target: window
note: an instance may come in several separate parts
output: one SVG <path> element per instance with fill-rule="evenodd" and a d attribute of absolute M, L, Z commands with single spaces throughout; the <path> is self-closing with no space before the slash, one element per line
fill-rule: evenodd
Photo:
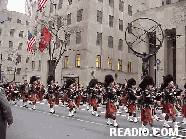
<path fill-rule="evenodd" d="M 19 43 L 18 50 L 22 50 L 23 43 Z"/>
<path fill-rule="evenodd" d="M 171 4 L 171 0 L 166 0 L 166 4 Z"/>
<path fill-rule="evenodd" d="M 26 25 L 29 25 L 29 21 L 26 21 Z"/>
<path fill-rule="evenodd" d="M 127 71 L 130 72 L 131 72 L 131 62 L 128 61 L 127 67 Z"/>
<path fill-rule="evenodd" d="M 50 5 L 50 13 L 54 12 L 53 11 L 53 6 L 54 6 L 52 2 Z"/>
<path fill-rule="evenodd" d="M 102 33 L 98 33 L 97 31 L 97 36 L 96 45 L 102 46 Z"/>
<path fill-rule="evenodd" d="M 19 64 L 21 61 L 21 55 L 18 55 L 16 59 L 16 60 Z"/>
<path fill-rule="evenodd" d="M 132 6 L 128 5 L 128 15 L 131 16 L 132 16 Z"/>
<path fill-rule="evenodd" d="M 71 13 L 67 15 L 67 25 L 70 25 L 71 23 Z"/>
<path fill-rule="evenodd" d="M 26 63 L 30 62 L 29 61 L 29 57 L 26 58 Z"/>
<path fill-rule="evenodd" d="M 81 32 L 76 32 L 76 44 L 80 44 L 81 42 Z"/>
<path fill-rule="evenodd" d="M 61 9 L 62 8 L 62 4 L 63 0 L 59 0 L 58 9 Z"/>
<path fill-rule="evenodd" d="M 10 17 L 8 17 L 8 21 L 11 21 L 12 18 Z"/>
<path fill-rule="evenodd" d="M 38 11 L 36 11 L 35 20 L 39 19 L 38 18 L 38 13 L 39 15 Z"/>
<path fill-rule="evenodd" d="M 41 60 L 39 60 L 38 72 L 39 71 L 41 71 Z"/>
<path fill-rule="evenodd" d="M 97 22 L 98 22 L 102 24 L 102 11 L 97 10 Z"/>
<path fill-rule="evenodd" d="M 70 34 L 69 34 L 67 35 L 66 36 L 67 42 L 67 46 L 71 45 L 70 44 Z"/>
<path fill-rule="evenodd" d="M 164 1 L 162 1 L 162 5 L 164 5 Z"/>
<path fill-rule="evenodd" d="M 121 71 L 122 69 L 122 60 L 118 59 L 118 71 Z"/>
<path fill-rule="evenodd" d="M 109 15 L 109 26 L 112 27 L 113 27 L 113 18 L 114 16 Z"/>
<path fill-rule="evenodd" d="M 59 16 L 57 19 L 57 29 L 59 30 L 62 25 L 61 18 Z"/>
<path fill-rule="evenodd" d="M 72 4 L 72 0 L 68 0 L 70 6 Z"/>
<path fill-rule="evenodd" d="M 124 40 L 120 39 L 119 40 L 118 50 L 121 50 L 122 52 L 123 48 L 123 41 Z"/>
<path fill-rule="evenodd" d="M 17 23 L 20 23 L 21 25 L 21 20 L 19 19 L 17 19 Z"/>
<path fill-rule="evenodd" d="M 77 22 L 83 21 L 82 20 L 82 15 L 83 9 L 80 9 L 77 14 Z"/>
<path fill-rule="evenodd" d="M 123 20 L 120 20 L 119 18 L 119 30 L 123 31 Z"/>
<path fill-rule="evenodd" d="M 80 67 L 80 54 L 79 54 L 77 55 L 76 56 L 76 67 Z"/>
<path fill-rule="evenodd" d="M 132 33 L 132 23 L 128 23 L 128 33 Z"/>
<path fill-rule="evenodd" d="M 32 61 L 32 69 L 35 69 L 35 61 Z"/>
<path fill-rule="evenodd" d="M 9 48 L 13 48 L 13 42 L 11 41 L 9 41 Z"/>
<path fill-rule="evenodd" d="M 109 5 L 112 7 L 114 7 L 114 0 L 109 0 Z"/>
<path fill-rule="evenodd" d="M 2 33 L 2 28 L 0 28 L 0 37 Z"/>
<path fill-rule="evenodd" d="M 107 65 L 108 69 L 112 69 L 111 57 L 110 59 L 108 56 L 107 61 Z"/>
<path fill-rule="evenodd" d="M 7 67 L 7 71 L 12 71 L 12 67 Z"/>
<path fill-rule="evenodd" d="M 103 0 L 98 0 L 99 2 L 103 2 Z"/>
<path fill-rule="evenodd" d="M 108 38 L 108 46 L 109 48 L 113 48 L 113 38 L 114 37 L 110 36 Z"/>
<path fill-rule="evenodd" d="M 16 29 L 11 29 L 10 32 L 10 36 L 14 36 L 15 30 Z"/>
<path fill-rule="evenodd" d="M 20 31 L 19 33 L 19 37 L 23 38 L 23 32 L 25 31 Z"/>
<path fill-rule="evenodd" d="M 22 68 L 17 68 L 17 70 L 16 74 L 19 75 L 20 75 L 21 69 Z"/>
<path fill-rule="evenodd" d="M 43 16 L 45 16 L 45 7 L 43 7 L 42 17 Z"/>
<path fill-rule="evenodd" d="M 96 57 L 96 68 L 101 68 L 101 57 L 102 56 L 98 55 Z"/>
<path fill-rule="evenodd" d="M 68 68 L 69 66 L 69 56 L 65 56 L 64 64 L 64 68 Z"/>
<path fill-rule="evenodd" d="M 37 26 L 35 26 L 34 31 L 34 35 L 37 36 Z"/>
<path fill-rule="evenodd" d="M 123 12 L 124 2 L 120 0 L 119 3 L 119 11 Z"/>

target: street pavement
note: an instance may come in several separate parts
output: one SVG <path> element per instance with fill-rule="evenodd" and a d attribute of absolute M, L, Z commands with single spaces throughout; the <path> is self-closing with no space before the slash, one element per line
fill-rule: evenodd
<path fill-rule="evenodd" d="M 36 104 L 36 110 L 32 110 L 30 104 L 27 106 L 30 108 L 23 108 L 22 105 L 23 102 L 20 100 L 16 105 L 12 105 L 12 109 L 14 121 L 13 126 L 7 129 L 7 139 L 124 139 L 122 138 L 129 139 L 145 139 L 143 138 L 153 139 L 157 138 L 168 139 L 176 138 L 177 139 L 182 138 L 186 138 L 186 135 L 183 129 L 185 127 L 180 124 L 183 118 L 178 116 L 177 119 L 178 124 L 182 126 L 182 129 L 179 130 L 179 137 L 169 137 L 161 136 L 157 137 L 151 136 L 143 137 L 145 136 L 135 136 L 131 137 L 127 136 L 110 136 L 110 128 L 114 127 L 106 125 L 106 119 L 104 118 L 105 112 L 105 105 L 98 107 L 98 110 L 100 114 L 100 117 L 96 117 L 90 114 L 90 112 L 86 110 L 86 105 L 81 105 L 79 110 L 78 110 L 74 117 L 68 117 L 68 107 L 59 105 L 60 106 L 55 106 L 56 114 L 49 114 L 49 106 L 47 102 L 48 101 L 44 101 Z M 122 114 L 117 114 L 117 122 L 124 133 L 127 128 L 133 129 L 131 128 L 137 128 L 137 129 L 141 128 L 141 122 L 135 123 L 127 121 L 126 111 L 122 110 Z M 158 121 L 154 120 L 154 124 L 156 128 L 162 128 L 163 120 Z M 137 114 L 138 119 L 140 122 L 140 112 L 138 109 Z M 160 110 L 156 114 L 162 119 Z M 169 123 L 172 127 L 173 125 L 170 120 Z M 149 131 L 151 128 L 148 125 Z"/>

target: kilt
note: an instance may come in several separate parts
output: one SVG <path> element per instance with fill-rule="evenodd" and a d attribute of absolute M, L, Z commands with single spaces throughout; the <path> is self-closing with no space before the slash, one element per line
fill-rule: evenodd
<path fill-rule="evenodd" d="M 173 104 L 164 104 L 164 106 L 162 112 L 167 114 L 171 116 L 174 116 L 176 113 L 176 111 Z"/>
<path fill-rule="evenodd" d="M 116 112 L 117 110 L 115 104 L 114 106 L 114 102 L 107 102 L 106 106 L 106 110 L 105 119 L 112 118 L 112 119 L 116 119 Z"/>
<path fill-rule="evenodd" d="M 55 94 L 55 104 L 58 105 L 59 105 L 59 95 L 58 90 Z"/>
<path fill-rule="evenodd" d="M 89 96 L 87 102 L 90 106 L 92 103 L 92 98 L 90 97 Z"/>
<path fill-rule="evenodd" d="M 97 104 L 96 99 L 92 99 L 92 105 L 94 110 L 97 110 Z"/>
<path fill-rule="evenodd" d="M 55 102 L 55 96 L 53 94 L 49 94 L 48 98 L 49 97 L 48 103 L 51 104 Z"/>
<path fill-rule="evenodd" d="M 81 95 L 78 95 L 76 102 L 77 107 L 81 106 L 80 105 L 80 104 L 82 97 Z"/>
<path fill-rule="evenodd" d="M 121 105 L 126 105 L 127 103 L 127 98 L 125 97 L 123 97 L 121 101 Z"/>
<path fill-rule="evenodd" d="M 128 112 L 133 113 L 133 114 L 136 113 L 136 105 L 134 104 L 128 104 Z"/>
<path fill-rule="evenodd" d="M 149 121 L 149 124 L 153 123 L 153 117 L 152 119 L 151 109 L 141 109 L 141 121 L 146 125 Z"/>
<path fill-rule="evenodd" d="M 36 94 L 32 93 L 29 97 L 29 101 L 36 101 Z"/>
<path fill-rule="evenodd" d="M 38 96 L 38 101 L 42 101 L 42 93 L 43 92 L 39 91 Z"/>
<path fill-rule="evenodd" d="M 72 100 L 70 100 L 68 101 L 69 107 L 69 111 L 72 111 L 73 109 L 73 107 L 74 105 Z"/>
<path fill-rule="evenodd" d="M 28 99 L 28 94 L 24 93 L 22 95 L 23 102 L 27 101 Z"/>
<path fill-rule="evenodd" d="M 67 102 L 67 94 L 65 93 L 62 98 L 62 102 L 65 103 L 63 102 Z"/>
<path fill-rule="evenodd" d="M 183 104 L 182 109 L 182 111 L 181 112 L 183 117 L 186 117 L 186 104 Z"/>

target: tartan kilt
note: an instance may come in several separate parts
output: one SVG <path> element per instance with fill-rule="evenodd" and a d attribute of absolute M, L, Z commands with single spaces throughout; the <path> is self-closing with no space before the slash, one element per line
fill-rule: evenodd
<path fill-rule="evenodd" d="M 161 111 L 171 116 L 174 116 L 176 113 L 176 111 L 173 104 L 164 104 L 164 109 L 163 107 L 164 111 L 163 110 Z"/>
<path fill-rule="evenodd" d="M 29 97 L 29 101 L 36 101 L 36 94 L 32 93 Z"/>
<path fill-rule="evenodd" d="M 136 109 L 136 105 L 134 104 L 128 104 L 128 112 L 135 113 Z"/>
<path fill-rule="evenodd" d="M 48 103 L 51 104 L 55 102 L 55 96 L 53 95 L 49 95 L 48 98 Z"/>
<path fill-rule="evenodd" d="M 183 104 L 182 109 L 182 111 L 181 112 L 183 117 L 186 117 L 186 104 Z"/>
<path fill-rule="evenodd" d="M 96 99 L 92 99 L 92 105 L 94 109 L 97 109 L 97 104 Z"/>
<path fill-rule="evenodd" d="M 58 105 L 59 105 L 59 93 L 57 91 L 55 94 L 55 104 Z"/>
<path fill-rule="evenodd" d="M 74 101 L 70 100 L 68 102 L 69 105 L 69 109 L 72 109 L 73 107 L 73 102 Z"/>
<path fill-rule="evenodd" d="M 127 103 L 127 98 L 125 97 L 123 97 L 121 101 L 121 105 L 126 105 Z"/>
<path fill-rule="evenodd" d="M 106 110 L 105 119 L 112 118 L 112 119 L 116 119 L 116 110 L 117 112 L 116 107 L 114 104 L 114 102 L 107 102 L 106 106 Z"/>
<path fill-rule="evenodd" d="M 150 125 L 152 122 L 153 124 L 153 117 L 152 119 L 151 109 L 145 109 L 141 108 L 141 121 L 146 124 L 148 121 Z"/>
<path fill-rule="evenodd" d="M 67 94 L 65 93 L 62 98 L 63 103 L 64 102 L 67 102 Z"/>
<path fill-rule="evenodd" d="M 80 104 L 82 97 L 81 95 L 78 95 L 77 99 L 76 104 L 79 108 Z"/>
<path fill-rule="evenodd" d="M 42 101 L 42 93 L 43 92 L 39 91 L 38 96 L 38 101 Z"/>
<path fill-rule="evenodd" d="M 90 97 L 89 96 L 87 102 L 90 106 L 92 103 L 92 98 Z"/>

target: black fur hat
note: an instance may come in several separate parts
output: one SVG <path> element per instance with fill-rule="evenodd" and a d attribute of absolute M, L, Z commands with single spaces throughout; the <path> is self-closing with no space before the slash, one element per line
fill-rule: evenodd
<path fill-rule="evenodd" d="M 30 79 L 30 84 L 31 84 L 35 83 L 33 82 L 36 81 L 40 78 L 36 76 L 32 76 Z"/>
<path fill-rule="evenodd" d="M 185 82 L 184 88 L 186 89 L 186 84 Z"/>
<path fill-rule="evenodd" d="M 150 75 L 146 75 L 148 76 L 145 76 L 141 83 L 139 85 L 140 88 L 144 90 L 147 86 L 148 85 L 154 85 L 154 83 L 153 79 Z"/>
<path fill-rule="evenodd" d="M 133 78 L 132 78 L 128 80 L 127 83 L 127 87 L 131 88 L 133 86 L 131 85 L 136 85 L 136 80 Z"/>
<path fill-rule="evenodd" d="M 111 83 L 114 81 L 113 76 L 109 74 L 110 75 L 106 75 L 105 78 L 105 87 L 106 87 Z"/>
<path fill-rule="evenodd" d="M 66 88 L 69 88 L 70 85 L 74 83 L 74 81 L 70 78 L 66 80 Z"/>
<path fill-rule="evenodd" d="M 172 75 L 169 74 L 165 76 L 164 79 L 164 83 L 168 85 L 169 82 L 174 81 L 174 79 Z"/>
<path fill-rule="evenodd" d="M 52 79 L 54 81 L 55 81 L 54 77 L 51 75 L 48 77 L 47 84 L 51 84 Z"/>
<path fill-rule="evenodd" d="M 94 87 L 94 84 L 95 86 L 98 82 L 98 80 L 97 79 L 93 79 L 89 82 L 89 86 L 90 88 Z"/>

